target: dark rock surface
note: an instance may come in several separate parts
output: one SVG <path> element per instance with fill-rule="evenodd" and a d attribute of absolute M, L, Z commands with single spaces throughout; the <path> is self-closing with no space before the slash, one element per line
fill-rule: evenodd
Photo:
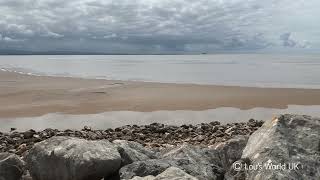
<path fill-rule="evenodd" d="M 24 163 L 19 156 L 15 155 L 16 154 L 4 153 L 0 153 L 0 180 L 20 180 L 25 169 Z"/>
<path fill-rule="evenodd" d="M 121 162 L 121 157 L 114 145 L 106 140 L 94 141 L 87 141 L 87 140 L 69 137 L 54 137 L 36 144 L 29 152 L 26 157 L 27 166 L 31 175 L 34 180 L 99 180 L 105 177 L 111 176 L 113 174 L 120 168 Z"/>

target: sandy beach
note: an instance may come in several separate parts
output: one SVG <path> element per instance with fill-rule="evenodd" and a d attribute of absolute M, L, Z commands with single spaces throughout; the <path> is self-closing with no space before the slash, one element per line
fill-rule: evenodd
<path fill-rule="evenodd" d="M 221 107 L 233 107 L 243 109 L 250 109 L 255 107 L 276 108 L 287 108 L 287 105 L 320 105 L 320 90 L 314 89 L 261 88 L 224 86 L 204 85 L 154 83 L 140 82 L 120 81 L 96 80 L 76 78 L 56 77 L 34 76 L 8 72 L 0 72 L 0 118 L 30 117 L 37 116 L 58 112 L 69 114 L 91 114 L 112 111 L 136 111 L 145 112 L 163 110 L 202 110 L 213 109 Z"/>

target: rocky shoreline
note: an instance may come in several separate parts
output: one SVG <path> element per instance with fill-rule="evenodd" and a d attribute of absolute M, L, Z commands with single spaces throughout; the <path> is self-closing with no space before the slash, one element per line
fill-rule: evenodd
<path fill-rule="evenodd" d="M 86 126 L 81 130 L 70 130 L 46 129 L 42 131 L 28 130 L 30 131 L 20 132 L 13 128 L 12 127 L 11 132 L 7 133 L 0 132 L 0 152 L 5 152 L 14 153 L 21 156 L 34 146 L 34 144 L 55 136 L 62 136 L 75 137 L 90 140 L 100 140 L 105 139 L 109 141 L 120 140 L 134 141 L 150 148 L 157 148 L 169 146 L 175 146 L 187 143 L 194 145 L 209 146 L 220 142 L 224 142 L 238 135 L 250 135 L 260 127 L 262 126 L 263 121 L 251 119 L 245 123 L 235 123 L 222 125 L 217 121 L 195 125 L 191 125 L 173 126 L 156 123 L 141 126 L 131 125 L 121 127 L 113 129 L 101 130 L 95 130 Z"/>
<path fill-rule="evenodd" d="M 96 130 L 86 127 L 81 130 L 67 130 L 63 131 L 48 129 L 38 132 L 31 130 L 24 132 L 19 132 L 14 129 L 9 133 L 0 133 L 0 180 L 58 180 L 116 180 L 120 179 L 147 180 L 181 180 L 188 179 L 192 180 L 253 179 L 263 180 L 268 179 L 308 179 L 315 180 L 320 178 L 320 119 L 308 116 L 285 114 L 264 122 L 251 119 L 246 123 L 237 123 L 222 125 L 218 122 L 204 123 L 197 125 L 170 126 L 161 124 L 153 124 L 142 126 L 126 126 L 114 129 L 102 130 Z"/>

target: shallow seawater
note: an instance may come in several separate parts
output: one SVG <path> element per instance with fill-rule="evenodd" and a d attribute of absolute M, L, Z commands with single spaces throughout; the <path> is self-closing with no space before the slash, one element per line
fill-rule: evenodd
<path fill-rule="evenodd" d="M 98 56 L 80 55 L 75 56 L 69 55 L 28 56 L 0 56 L 0 69 L 5 70 L 29 74 L 57 76 L 63 76 L 125 80 L 178 83 L 207 84 L 264 87 L 288 87 L 311 88 L 320 88 L 320 55 L 290 55 L 250 54 L 218 54 L 216 55 L 102 55 Z"/>
<path fill-rule="evenodd" d="M 57 114 L 49 114 L 38 117 L 2 119 L 0 117 L 0 131 L 9 131 L 11 127 L 15 127 L 20 131 L 31 129 L 40 130 L 47 128 L 68 129 L 81 129 L 85 126 L 90 126 L 95 129 L 100 129 L 115 128 L 120 126 L 137 124 L 138 125 L 143 125 L 155 122 L 172 125 L 191 124 L 196 124 L 205 122 L 218 121 L 222 123 L 245 122 L 252 118 L 259 120 L 267 120 L 279 114 L 291 113 L 295 114 L 316 116 L 320 117 L 320 106 L 305 106 L 291 105 L 286 109 L 255 108 L 247 110 L 242 110 L 235 108 L 220 108 L 203 111 L 166 111 L 144 112 L 120 111 L 100 113 L 100 114 L 79 115 Z"/>

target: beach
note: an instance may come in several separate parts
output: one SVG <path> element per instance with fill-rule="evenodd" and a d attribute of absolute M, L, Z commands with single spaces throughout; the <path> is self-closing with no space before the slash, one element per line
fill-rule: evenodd
<path fill-rule="evenodd" d="M 62 77 L 36 76 L 0 71 L 0 118 L 36 117 L 51 113 L 61 113 L 74 115 L 85 114 L 93 114 L 114 111 L 129 111 L 148 112 L 164 110 L 172 111 L 181 110 L 188 110 L 197 111 L 227 107 L 238 108 L 244 110 L 258 107 L 284 109 L 291 105 L 320 105 L 320 89 L 273 88 L 243 87 L 231 86 L 203 85 L 187 84 L 160 83 L 129 81 L 122 81 L 95 79 L 89 79 Z"/>

